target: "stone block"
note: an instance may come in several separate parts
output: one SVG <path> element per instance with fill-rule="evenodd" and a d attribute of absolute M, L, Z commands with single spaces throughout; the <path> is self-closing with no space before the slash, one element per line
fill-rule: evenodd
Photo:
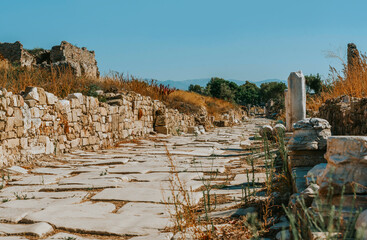
<path fill-rule="evenodd" d="M 308 118 L 297 122 L 293 126 L 294 132 L 293 136 L 288 143 L 288 149 L 296 151 L 303 150 L 325 150 L 326 146 L 327 138 L 331 136 L 330 124 L 326 120 L 318 118 Z"/>
<path fill-rule="evenodd" d="M 84 95 L 83 97 L 82 93 L 71 93 L 73 94 L 69 94 L 67 98 L 69 100 L 74 99 L 78 99 L 79 103 L 80 104 L 84 104 Z"/>
<path fill-rule="evenodd" d="M 48 105 L 55 105 L 58 100 L 58 99 L 54 94 L 47 92 L 45 92 L 46 97 L 46 101 Z"/>
<path fill-rule="evenodd" d="M 169 134 L 168 128 L 165 126 L 157 126 L 156 125 L 155 130 L 157 133 L 165 134 Z"/>
<path fill-rule="evenodd" d="M 20 144 L 20 140 L 17 138 L 13 138 L 15 139 L 7 139 L 4 143 L 7 148 L 15 148 L 19 146 Z"/>
<path fill-rule="evenodd" d="M 344 194 L 353 194 L 355 189 L 357 194 L 367 194 L 367 137 L 363 136 L 334 136 L 328 138 L 326 157 L 328 163 L 324 172 L 317 182 L 320 186 L 320 194 L 327 194 L 330 183 L 334 190 L 334 194 L 340 194 L 344 186 Z"/>
<path fill-rule="evenodd" d="M 288 152 L 289 160 L 289 165 L 291 168 L 296 167 L 312 167 L 318 164 L 322 163 L 326 163 L 326 159 L 324 157 L 325 151 L 317 150 L 319 151 L 290 151 Z"/>

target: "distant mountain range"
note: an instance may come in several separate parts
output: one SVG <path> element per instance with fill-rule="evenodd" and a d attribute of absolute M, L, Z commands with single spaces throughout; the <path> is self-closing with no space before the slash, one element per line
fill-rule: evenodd
<path fill-rule="evenodd" d="M 190 84 L 199 85 L 203 87 L 205 87 L 210 80 L 210 78 L 204 78 L 202 79 L 194 79 L 178 81 L 169 80 L 163 81 L 158 81 L 159 84 L 163 84 L 163 85 L 178 89 L 184 90 L 188 90 L 188 88 Z M 287 80 L 273 79 L 265 79 L 267 80 L 257 81 L 255 82 L 251 81 L 249 82 L 254 82 L 259 88 L 262 83 L 275 82 L 282 82 L 286 84 L 287 84 Z M 234 82 L 238 85 L 246 84 L 244 83 L 247 81 L 232 79 L 227 79 L 230 81 Z"/>

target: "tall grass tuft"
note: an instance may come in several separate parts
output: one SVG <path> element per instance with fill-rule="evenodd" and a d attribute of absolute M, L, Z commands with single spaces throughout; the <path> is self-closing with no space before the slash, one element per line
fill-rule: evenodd
<path fill-rule="evenodd" d="M 329 99 L 335 98 L 343 95 L 347 95 L 351 97 L 356 97 L 358 98 L 367 97 L 367 55 L 361 54 L 350 60 L 349 64 L 342 62 L 343 68 L 341 72 L 338 72 L 335 67 L 330 67 L 331 77 L 323 88 L 323 91 L 318 95 L 310 97 L 307 101 L 308 109 L 315 111 L 317 111 L 319 107 Z"/>

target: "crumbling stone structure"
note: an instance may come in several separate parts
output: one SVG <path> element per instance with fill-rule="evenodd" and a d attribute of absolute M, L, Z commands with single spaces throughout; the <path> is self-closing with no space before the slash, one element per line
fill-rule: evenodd
<path fill-rule="evenodd" d="M 20 64 L 20 66 L 30 67 L 36 63 L 34 56 L 32 56 L 29 52 L 24 49 L 22 44 L 18 41 L 14 43 L 0 43 L 0 55 L 1 55 L 6 59 L 12 63 Z"/>
<path fill-rule="evenodd" d="M 22 66 L 32 67 L 42 67 L 46 68 L 55 67 L 70 67 L 76 76 L 80 76 L 84 75 L 90 77 L 99 77 L 99 72 L 94 51 L 88 51 L 85 47 L 79 48 L 63 40 L 60 45 L 54 47 L 50 50 L 28 51 L 24 49 L 22 44 L 18 41 L 14 43 L 0 43 L 0 54 L 5 58 L 12 63 L 18 63 Z"/>
<path fill-rule="evenodd" d="M 85 47 L 79 48 L 63 40 L 60 45 L 52 47 L 50 54 L 50 60 L 52 64 L 70 66 L 73 70 L 77 76 L 86 75 L 86 76 L 97 77 L 99 76 L 99 70 L 98 72 L 97 62 L 95 59 L 95 51 L 88 51 Z"/>

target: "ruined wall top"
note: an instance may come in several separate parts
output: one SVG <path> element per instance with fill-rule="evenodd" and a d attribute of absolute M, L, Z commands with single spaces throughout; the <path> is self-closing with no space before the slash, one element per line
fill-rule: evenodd
<path fill-rule="evenodd" d="M 0 54 L 5 58 L 12 63 L 18 63 L 22 66 L 63 67 L 70 67 L 73 71 L 75 75 L 80 76 L 85 75 L 91 77 L 99 77 L 99 73 L 94 51 L 89 51 L 84 47 L 80 48 L 69 43 L 63 40 L 60 45 L 52 47 L 52 50 L 46 50 L 39 52 L 29 52 L 23 48 L 23 45 L 18 41 L 14 43 L 0 43 Z"/>
<path fill-rule="evenodd" d="M 0 43 L 0 53 L 4 58 L 13 63 L 16 63 L 26 67 L 31 66 L 35 63 L 35 59 L 29 52 L 24 49 L 22 44 L 18 41 L 14 42 L 16 43 Z"/>

